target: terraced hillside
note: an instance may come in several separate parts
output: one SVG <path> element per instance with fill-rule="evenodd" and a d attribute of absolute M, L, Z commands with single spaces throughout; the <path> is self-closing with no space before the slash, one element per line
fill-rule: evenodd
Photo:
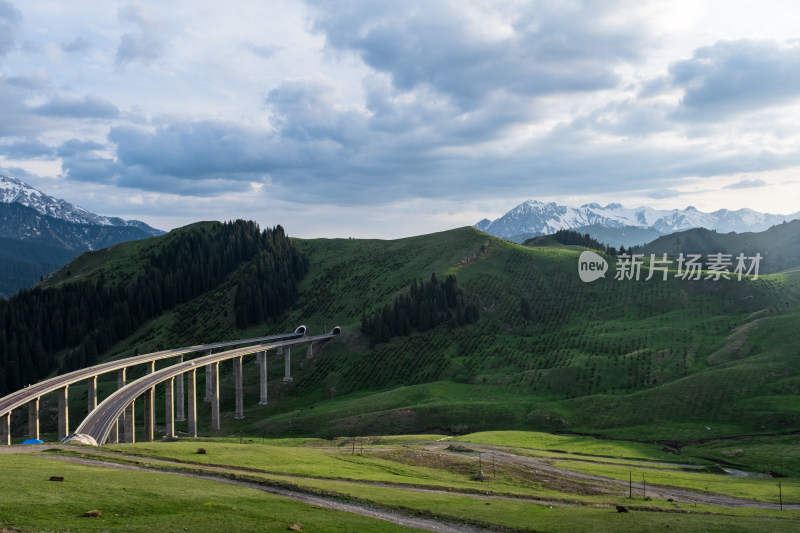
<path fill-rule="evenodd" d="M 259 430 L 331 433 L 442 430 L 460 432 L 514 427 L 555 431 L 580 431 L 635 438 L 693 439 L 742 433 L 779 432 L 799 427 L 797 342 L 799 271 L 790 271 L 749 280 L 693 281 L 655 276 L 651 281 L 643 281 L 602 279 L 588 285 L 577 278 L 578 248 L 525 248 L 466 228 L 441 234 L 384 243 L 372 241 L 313 241 L 300 243 L 311 257 L 312 266 L 300 302 L 289 322 L 336 322 L 358 329 L 357 316 L 372 311 L 405 290 L 415 275 L 424 279 L 432 272 L 455 275 L 468 298 L 480 305 L 481 319 L 475 326 L 437 329 L 393 339 L 370 350 L 357 333 L 312 361 L 302 361 L 290 392 L 304 402 L 338 399 L 307 410 L 278 414 L 259 424 Z"/>

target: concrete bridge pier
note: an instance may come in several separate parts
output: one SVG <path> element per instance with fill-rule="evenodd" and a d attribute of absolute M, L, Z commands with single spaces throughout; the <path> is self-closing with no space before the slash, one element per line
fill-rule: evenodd
<path fill-rule="evenodd" d="M 125 408 L 124 421 L 124 435 L 125 443 L 135 443 L 135 432 L 134 415 L 135 399 Z"/>
<path fill-rule="evenodd" d="M 58 390 L 58 437 L 59 441 L 63 440 L 69 434 L 68 391 L 68 385 Z"/>
<path fill-rule="evenodd" d="M 181 422 L 185 421 L 184 404 L 184 374 L 179 374 L 176 378 L 176 422 Z M 181 355 L 176 358 L 176 364 L 183 363 L 183 355 Z"/>
<path fill-rule="evenodd" d="M 2 439 L 2 444 L 7 446 L 11 446 L 10 425 L 10 412 L 0 415 L 0 436 Z"/>
<path fill-rule="evenodd" d="M 313 358 L 313 342 L 312 344 L 311 342 L 306 345 L 307 348 L 306 353 L 306 358 L 311 359 L 309 358 Z"/>
<path fill-rule="evenodd" d="M 91 377 L 87 380 L 88 390 L 88 412 L 91 413 L 97 406 L 97 375 Z"/>
<path fill-rule="evenodd" d="M 267 374 L 267 351 L 257 353 L 257 363 L 260 367 L 260 400 L 258 405 L 268 405 Z"/>
<path fill-rule="evenodd" d="M 38 397 L 28 402 L 28 433 L 30 438 L 35 439 L 39 439 L 39 397 Z"/>
<path fill-rule="evenodd" d="M 235 419 L 244 419 L 243 408 L 243 371 L 242 366 L 243 360 L 243 356 L 233 358 L 233 370 L 235 385 Z"/>
<path fill-rule="evenodd" d="M 146 442 L 150 442 L 154 440 L 155 410 L 154 401 L 155 391 L 155 387 L 152 387 L 144 393 L 144 435 L 143 440 Z M 146 374 L 152 374 L 155 370 L 155 361 L 150 361 L 145 364 L 147 365 Z"/>
<path fill-rule="evenodd" d="M 188 373 L 188 431 L 190 437 L 198 437 L 197 427 L 196 392 L 196 369 L 191 369 Z"/>
<path fill-rule="evenodd" d="M 148 389 L 143 395 L 144 405 L 144 429 L 143 442 L 150 442 L 154 440 L 154 397 L 152 389 Z"/>
<path fill-rule="evenodd" d="M 211 372 L 211 423 L 213 431 L 218 431 L 220 428 L 220 416 L 219 393 L 219 363 L 215 362 L 210 365 L 212 369 Z"/>
<path fill-rule="evenodd" d="M 211 363 L 206 365 L 205 380 L 205 395 L 203 401 L 207 403 L 211 402 L 212 386 L 211 381 L 212 367 Z M 211 350 L 207 350 L 204 355 L 210 355 L 212 351 Z"/>
<path fill-rule="evenodd" d="M 168 379 L 164 382 L 165 386 L 165 409 L 166 429 L 165 433 L 167 438 L 175 436 L 174 396 L 174 386 L 175 378 L 173 377 Z"/>
<path fill-rule="evenodd" d="M 108 441 L 112 443 L 120 443 L 120 428 L 122 428 L 124 439 L 125 416 L 124 412 L 118 419 L 111 431 L 109 435 Z M 126 385 L 126 368 L 122 368 L 117 371 L 117 386 L 119 390 Z"/>
<path fill-rule="evenodd" d="M 291 346 L 287 346 L 284 353 L 284 357 L 285 375 L 283 379 L 284 382 L 289 382 L 293 381 L 291 374 Z"/>

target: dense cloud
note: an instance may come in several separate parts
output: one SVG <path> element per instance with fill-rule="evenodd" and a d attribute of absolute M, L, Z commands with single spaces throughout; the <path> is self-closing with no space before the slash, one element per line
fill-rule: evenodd
<path fill-rule="evenodd" d="M 308 141 L 329 139 L 341 145 L 363 141 L 366 134 L 367 123 L 365 114 L 356 110 L 342 109 L 337 104 L 336 88 L 333 84 L 315 80 L 286 81 L 267 95 L 266 102 L 275 114 L 275 121 L 284 137 L 300 141 Z"/>
<path fill-rule="evenodd" d="M 246 46 L 252 53 L 261 58 L 266 59 L 271 58 L 274 54 L 280 50 L 280 47 L 275 46 L 271 46 L 257 45 L 251 43 Z"/>
<path fill-rule="evenodd" d="M 111 118 L 116 117 L 119 113 L 119 109 L 106 99 L 93 95 L 87 95 L 81 98 L 72 98 L 57 96 L 48 102 L 33 109 L 35 113 L 42 115 L 54 117 L 89 118 Z"/>
<path fill-rule="evenodd" d="M 16 76 L 12 76 L 4 80 L 11 86 L 33 92 L 42 92 L 51 89 L 51 82 L 49 77 L 46 72 L 40 71 L 36 72 L 28 73 L 23 73 Z"/>
<path fill-rule="evenodd" d="M 15 85 L 2 82 L 5 80 L 0 80 L 0 138 L 7 137 L 17 137 L 22 136 L 27 137 L 37 134 L 42 131 L 49 125 L 49 121 L 45 118 L 32 113 L 26 103 L 29 92 Z"/>
<path fill-rule="evenodd" d="M 120 9 L 118 15 L 121 23 L 134 26 L 135 30 L 122 35 L 116 54 L 116 63 L 118 67 L 123 68 L 131 62 L 151 63 L 160 57 L 164 52 L 164 45 L 163 38 L 156 23 L 151 19 L 143 7 L 137 3 L 132 3 Z"/>
<path fill-rule="evenodd" d="M 800 42 L 779 43 L 772 41 L 757 41 L 745 39 L 734 41 L 723 41 L 697 49 L 691 58 L 674 63 L 670 69 L 675 87 L 682 89 L 684 93 L 677 115 L 685 120 L 723 120 L 733 115 L 744 114 L 779 105 L 800 98 Z"/>
<path fill-rule="evenodd" d="M 620 0 L 552 2 L 410 0 L 406 2 L 347 1 L 334 4 L 318 0 L 240 3 L 235 11 L 214 1 L 188 4 L 135 0 L 124 5 L 75 3 L 69 16 L 59 16 L 47 4 L 20 4 L 22 13 L 6 0 L 0 4 L 0 55 L 4 68 L 0 83 L 0 157 L 31 163 L 66 180 L 195 198 L 244 194 L 270 201 L 364 206 L 482 199 L 633 194 L 658 200 L 681 197 L 689 184 L 713 177 L 716 191 L 759 193 L 775 183 L 757 172 L 789 170 L 800 164 L 800 129 L 793 118 L 800 109 L 800 43 L 782 34 L 771 40 L 740 39 L 717 26 L 691 36 L 675 32 L 675 18 L 686 13 L 677 7 L 671 23 L 661 24 L 665 8 L 658 3 Z"/>
<path fill-rule="evenodd" d="M 68 42 L 62 44 L 61 47 L 65 52 L 72 53 L 80 52 L 85 51 L 91 48 L 91 45 L 88 40 L 80 36 L 75 38 Z"/>
<path fill-rule="evenodd" d="M 18 9 L 13 4 L 7 0 L 0 0 L 0 56 L 7 54 L 14 47 L 16 38 L 19 32 L 22 15 Z"/>
<path fill-rule="evenodd" d="M 67 179 L 125 188 L 160 192 L 184 196 L 202 197 L 247 190 L 251 187 L 250 182 L 236 180 L 233 173 L 222 176 L 212 176 L 207 174 L 188 177 L 156 173 L 146 166 L 126 165 L 117 160 L 90 155 L 80 154 L 63 158 L 64 175 Z"/>
<path fill-rule="evenodd" d="M 284 150 L 285 146 L 276 146 L 275 139 L 270 133 L 247 128 L 233 122 L 219 121 L 201 121 L 197 122 L 175 122 L 152 131 L 134 126 L 123 126 L 112 128 L 108 139 L 115 144 L 119 162 L 127 167 L 140 167 L 158 175 L 168 175 L 189 179 L 202 179 L 208 177 L 229 177 L 256 172 L 266 172 L 287 166 L 294 155 Z"/>
<path fill-rule="evenodd" d="M 86 141 L 73 138 L 61 144 L 56 150 L 56 154 L 60 157 L 71 157 L 88 152 L 91 152 L 105 149 L 105 146 L 99 143 L 92 141 Z"/>
<path fill-rule="evenodd" d="M 26 139 L 26 140 L 14 142 L 3 146 L 0 149 L 5 156 L 13 159 L 40 158 L 49 158 L 53 156 L 54 152 L 53 148 L 36 139 Z"/>
<path fill-rule="evenodd" d="M 341 5 L 324 2 L 310 2 L 315 8 L 315 27 L 324 33 L 333 48 L 356 52 L 366 64 L 377 71 L 389 74 L 395 87 L 405 92 L 427 86 L 468 108 L 480 107 L 482 99 L 500 89 L 508 93 L 532 96 L 560 92 L 589 91 L 614 87 L 619 82 L 614 68 L 619 62 L 634 59 L 640 52 L 644 28 L 633 21 L 623 21 L 618 12 L 612 24 L 609 16 L 616 9 L 604 4 L 575 2 L 554 4 L 541 2 L 509 6 L 494 10 L 491 4 L 482 8 L 469 4 L 421 1 L 383 4 L 362 0 Z"/>
<path fill-rule="evenodd" d="M 767 185 L 765 181 L 761 179 L 757 179 L 755 180 L 742 180 L 730 185 L 729 185 L 724 188 L 729 189 L 733 189 L 754 188 L 763 187 Z"/>
<path fill-rule="evenodd" d="M 66 159 L 64 165 L 69 177 L 85 181 L 98 181 L 156 191 L 199 196 L 246 189 L 252 181 L 266 184 L 274 197 L 314 202 L 325 201 L 351 205 L 413 198 L 418 195 L 466 199 L 489 186 L 495 191 L 516 191 L 532 182 L 557 194 L 567 194 L 576 188 L 591 193 L 625 191 L 644 182 L 654 188 L 666 188 L 685 175 L 710 176 L 718 172 L 755 171 L 796 164 L 799 158 L 788 155 L 766 154 L 754 158 L 751 154 L 703 154 L 684 148 L 670 150 L 640 142 L 611 146 L 586 144 L 577 152 L 571 142 L 574 137 L 554 138 L 511 154 L 464 152 L 455 157 L 443 157 L 424 145 L 413 146 L 409 140 L 400 152 L 390 143 L 403 138 L 378 136 L 346 148 L 324 136 L 324 129 L 315 131 L 316 139 L 283 137 L 274 132 L 249 129 L 230 122 L 204 121 L 171 124 L 151 130 L 129 126 L 113 128 L 108 138 L 116 149 L 117 160 L 103 159 L 81 154 Z"/>

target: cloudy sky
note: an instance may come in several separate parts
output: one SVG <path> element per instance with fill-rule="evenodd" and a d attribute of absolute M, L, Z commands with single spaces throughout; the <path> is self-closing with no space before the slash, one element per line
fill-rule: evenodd
<path fill-rule="evenodd" d="M 166 230 L 199 220 L 249 218 L 267 226 L 282 224 L 292 236 L 395 238 L 448 229 L 499 216 L 527 198 L 577 205 L 590 202 L 707 210 L 749 208 L 783 215 L 800 210 L 800 7 L 793 1 L 471 1 L 277 0 L 193 1 L 0 0 L 0 171 L 99 214 L 136 218 Z"/>

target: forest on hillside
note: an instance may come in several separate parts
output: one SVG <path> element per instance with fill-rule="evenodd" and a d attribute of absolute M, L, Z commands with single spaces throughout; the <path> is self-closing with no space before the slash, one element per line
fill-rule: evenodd
<path fill-rule="evenodd" d="M 254 222 L 238 220 L 209 226 L 191 226 L 161 237 L 162 245 L 143 251 L 146 267 L 130 276 L 119 276 L 103 271 L 94 278 L 63 283 L 53 287 L 23 290 L 9 300 L 0 300 L 0 397 L 41 379 L 57 369 L 63 372 L 95 364 L 100 355 L 117 342 L 129 336 L 147 321 L 213 288 L 242 266 L 234 308 L 238 324 L 244 326 L 278 316 L 291 306 L 297 295 L 297 284 L 308 272 L 309 258 L 295 246 L 280 226 L 262 231 Z M 266 294 L 277 296 L 265 300 L 261 297 Z"/>
<path fill-rule="evenodd" d="M 451 328 L 475 323 L 479 318 L 478 305 L 466 303 L 462 291 L 458 286 L 455 276 L 449 274 L 443 282 L 439 281 L 434 272 L 428 282 L 413 281 L 408 292 L 396 297 L 392 306 L 387 304 L 381 309 L 369 316 L 362 316 L 361 332 L 370 339 L 372 345 L 390 340 L 394 336 L 409 335 L 413 328 L 422 333 L 441 324 L 446 324 Z"/>

